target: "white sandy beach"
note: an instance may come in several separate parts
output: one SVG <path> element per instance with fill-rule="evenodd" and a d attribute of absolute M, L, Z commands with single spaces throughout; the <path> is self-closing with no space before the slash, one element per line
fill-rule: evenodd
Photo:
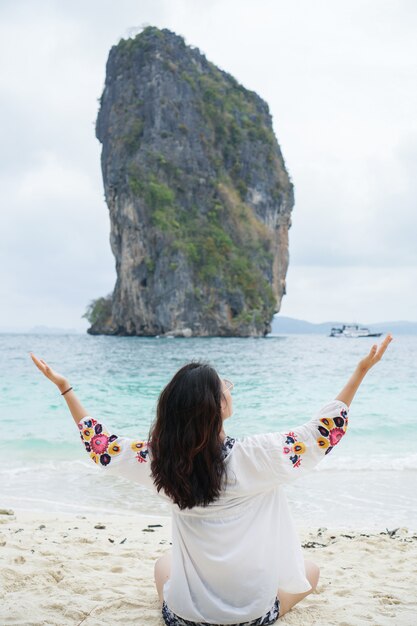
<path fill-rule="evenodd" d="M 30 626 L 103 626 L 119 624 L 141 626 L 163 626 L 153 580 L 153 564 L 170 546 L 170 519 L 166 517 L 82 515 L 35 513 L 16 510 L 11 514 L 0 513 L 0 624 Z M 317 591 L 291 610 L 279 623 L 296 626 L 336 626 L 379 625 L 410 626 L 416 624 L 417 604 L 417 535 L 400 528 L 391 538 L 385 531 L 364 533 L 317 528 L 299 531 L 306 557 L 316 561 L 321 569 L 321 577 Z"/>

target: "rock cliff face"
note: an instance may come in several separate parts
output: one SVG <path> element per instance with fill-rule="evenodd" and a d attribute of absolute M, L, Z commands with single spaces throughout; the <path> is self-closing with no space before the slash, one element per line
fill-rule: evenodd
<path fill-rule="evenodd" d="M 94 322 L 88 332 L 94 334 L 147 335 L 175 334 L 206 336 L 261 336 L 269 332 L 273 313 L 278 311 L 285 291 L 285 278 L 288 265 L 288 232 L 293 204 L 293 190 L 280 149 L 272 130 L 272 123 L 267 104 L 254 93 L 243 88 L 233 77 L 214 66 L 197 49 L 187 46 L 182 38 L 169 31 L 148 27 L 134 39 L 122 40 L 111 49 L 107 64 L 106 79 L 96 126 L 96 136 L 102 144 L 102 169 L 106 199 L 111 219 L 111 246 L 116 260 L 117 282 L 110 302 L 92 317 Z"/>

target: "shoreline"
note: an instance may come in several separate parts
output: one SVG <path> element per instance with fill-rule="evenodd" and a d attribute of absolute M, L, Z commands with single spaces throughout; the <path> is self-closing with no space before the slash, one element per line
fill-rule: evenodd
<path fill-rule="evenodd" d="M 0 512 L 0 575 L 1 623 L 18 625 L 97 626 L 104 624 L 136 624 L 140 626 L 164 626 L 153 580 L 154 561 L 171 547 L 171 518 L 159 515 L 115 514 L 89 514 L 33 512 L 16 508 L 11 516 Z M 417 534 L 405 528 L 374 531 L 307 527 L 297 527 L 305 558 L 316 561 L 322 571 L 316 592 L 305 599 L 277 622 L 288 625 L 353 626 L 372 623 L 380 626 L 396 623 L 406 626 L 414 625 L 417 608 L 414 579 L 417 572 Z"/>

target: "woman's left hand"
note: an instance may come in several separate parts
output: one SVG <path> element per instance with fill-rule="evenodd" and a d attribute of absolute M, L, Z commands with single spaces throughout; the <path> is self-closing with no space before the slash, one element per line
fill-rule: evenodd
<path fill-rule="evenodd" d="M 386 336 L 379 346 L 379 347 L 375 343 L 371 348 L 369 354 L 360 361 L 358 365 L 359 369 L 364 372 L 368 372 L 374 365 L 380 361 L 388 346 L 393 339 L 392 334 L 387 334 Z"/>
<path fill-rule="evenodd" d="M 58 373 L 53 370 L 43 359 L 39 359 L 30 351 L 30 355 L 33 361 L 40 371 L 59 388 L 61 392 L 66 390 L 70 386 L 68 381 L 65 377 Z"/>

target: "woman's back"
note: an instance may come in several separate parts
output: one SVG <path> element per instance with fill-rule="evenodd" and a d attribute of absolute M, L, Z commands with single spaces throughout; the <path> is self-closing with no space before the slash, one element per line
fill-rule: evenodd
<path fill-rule="evenodd" d="M 300 543 L 288 507 L 283 485 L 294 480 L 316 465 L 326 453 L 319 442 L 327 431 L 329 437 L 337 437 L 331 432 L 340 427 L 338 442 L 346 430 L 348 407 L 343 402 L 333 401 L 322 408 L 314 419 L 289 433 L 273 433 L 251 436 L 236 441 L 226 457 L 227 479 L 219 498 L 206 507 L 197 507 L 183 511 L 173 506 L 173 535 L 172 574 L 164 589 L 165 600 L 174 613 L 190 620 L 207 622 L 214 621 L 225 624 L 243 622 L 263 615 L 273 604 L 279 588 L 290 593 L 305 592 L 311 587 L 306 577 Z M 334 420 L 327 423 L 334 427 L 328 431 L 323 425 L 323 420 Z M 297 440 L 292 444 L 288 438 Z M 297 456 L 294 448 L 301 452 Z"/>
<path fill-rule="evenodd" d="M 223 443 L 223 455 L 226 471 L 220 496 L 208 505 L 182 509 L 176 505 L 160 490 L 160 495 L 172 503 L 172 568 L 170 580 L 164 585 L 164 601 L 176 615 L 195 622 L 222 623 L 237 623 L 257 618 L 272 606 L 279 588 L 290 593 L 305 592 L 311 588 L 306 576 L 300 543 L 288 508 L 283 485 L 296 479 L 313 468 L 340 439 L 346 431 L 348 406 L 340 401 L 332 401 L 324 406 L 311 421 L 289 432 L 256 435 L 237 440 L 226 437 Z M 98 424 L 100 433 L 115 442 L 119 451 L 106 466 L 107 471 L 120 475 L 155 490 L 150 470 L 152 451 L 145 443 L 111 435 L 103 424 Z M 93 452 L 97 442 L 91 439 L 91 428 L 98 429 L 92 418 L 86 417 L 80 424 L 81 436 Z"/>

